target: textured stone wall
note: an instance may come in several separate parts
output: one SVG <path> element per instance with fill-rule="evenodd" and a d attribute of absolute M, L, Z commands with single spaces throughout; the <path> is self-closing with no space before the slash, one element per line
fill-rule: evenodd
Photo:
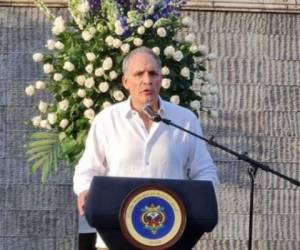
<path fill-rule="evenodd" d="M 206 136 L 214 135 L 217 141 L 240 152 L 248 151 L 249 155 L 294 178 L 300 179 L 300 143 L 299 139 L 300 101 L 300 15 L 282 14 L 211 12 L 183 12 L 191 16 L 197 21 L 197 38 L 199 43 L 206 44 L 219 55 L 219 59 L 209 65 L 211 71 L 215 73 L 220 91 L 218 105 L 221 114 L 218 119 L 211 121 L 204 114 L 202 118 Z M 50 38 L 49 25 L 45 17 L 34 8 L 15 8 L 1 7 L 0 12 L 0 250 L 20 249 L 49 250 L 65 250 L 76 249 L 76 223 L 75 198 L 71 190 L 71 172 L 62 168 L 44 186 L 40 183 L 38 175 L 30 175 L 23 154 L 24 135 L 29 131 L 22 123 L 34 114 L 33 105 L 46 96 L 25 97 L 24 88 L 28 83 L 44 77 L 39 66 L 30 59 L 32 53 L 43 48 L 46 40 Z M 294 186 L 270 174 L 258 171 L 256 182 L 254 228 L 254 249 L 266 250 L 270 249 L 283 250 L 298 249 L 300 244 L 300 191 Z M 246 164 L 238 161 L 231 156 L 215 149 L 210 149 L 220 172 L 221 185 L 218 193 L 220 216 L 220 222 L 213 232 L 202 238 L 196 249 L 246 249 L 248 234 L 249 183 Z M 64 14 L 66 10 L 55 10 Z"/>

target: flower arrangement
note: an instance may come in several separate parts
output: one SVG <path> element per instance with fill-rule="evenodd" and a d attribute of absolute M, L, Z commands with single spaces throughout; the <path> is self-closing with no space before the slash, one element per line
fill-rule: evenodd
<path fill-rule="evenodd" d="M 43 182 L 47 179 L 49 172 L 57 168 L 59 158 L 65 160 L 68 166 L 74 167 L 83 153 L 86 136 L 95 114 L 114 103 L 122 101 L 129 95 L 121 85 L 121 65 L 124 58 L 132 49 L 141 46 L 150 47 L 161 59 L 163 76 L 161 94 L 162 98 L 189 108 L 197 114 L 201 111 L 205 111 L 212 115 L 216 114 L 214 108 L 203 105 L 203 95 L 213 95 L 217 94 L 217 88 L 211 84 L 212 76 L 206 72 L 205 62 L 215 58 L 215 53 L 208 53 L 207 47 L 195 44 L 195 37 L 194 33 L 189 33 L 182 39 L 178 39 L 178 32 L 189 31 L 193 26 L 193 21 L 188 17 L 181 18 L 179 8 L 185 4 L 184 0 L 137 0 L 133 1 L 125 0 L 69 0 L 69 11 L 72 17 L 70 22 L 65 21 L 61 16 L 57 17 L 53 16 L 42 0 L 35 0 L 36 4 L 49 18 L 53 25 L 51 31 L 55 38 L 47 41 L 46 46 L 48 53 L 36 53 L 32 56 L 34 61 L 42 64 L 44 73 L 48 76 L 47 81 L 38 81 L 26 87 L 25 91 L 28 96 L 32 96 L 38 91 L 46 91 L 54 98 L 50 104 L 41 100 L 38 105 L 39 114 L 31 119 L 28 123 L 40 131 L 29 134 L 26 149 L 27 160 L 32 163 L 33 172 L 41 168 Z M 192 87 L 193 83 L 201 87 L 200 93 L 196 93 Z"/>

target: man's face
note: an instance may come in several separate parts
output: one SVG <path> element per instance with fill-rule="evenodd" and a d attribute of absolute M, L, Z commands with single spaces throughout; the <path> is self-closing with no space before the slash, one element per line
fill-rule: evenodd
<path fill-rule="evenodd" d="M 160 91 L 162 77 L 161 76 L 161 70 L 152 56 L 146 53 L 142 52 L 132 56 L 128 62 L 127 71 L 124 75 L 122 81 L 124 86 L 129 92 L 131 96 L 133 108 L 140 110 L 144 105 L 149 103 L 154 107 L 158 107 L 158 103 L 159 89 Z"/>

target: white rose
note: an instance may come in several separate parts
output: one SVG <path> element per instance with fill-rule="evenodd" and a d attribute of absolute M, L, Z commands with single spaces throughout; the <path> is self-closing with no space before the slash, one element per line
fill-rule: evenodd
<path fill-rule="evenodd" d="M 95 85 L 94 78 L 92 77 L 88 78 L 87 78 L 84 85 L 86 86 L 84 87 L 91 88 Z"/>
<path fill-rule="evenodd" d="M 141 35 L 143 35 L 145 32 L 145 27 L 144 26 L 140 26 L 137 30 L 137 33 Z"/>
<path fill-rule="evenodd" d="M 122 35 L 124 33 L 124 29 L 120 26 L 116 28 L 115 29 L 115 33 L 118 35 Z"/>
<path fill-rule="evenodd" d="M 190 107 L 195 110 L 199 110 L 201 106 L 200 103 L 200 101 L 199 100 L 195 100 L 190 102 Z"/>
<path fill-rule="evenodd" d="M 33 126 L 38 127 L 40 126 L 40 123 L 42 119 L 41 116 L 36 116 L 31 119 Z"/>
<path fill-rule="evenodd" d="M 40 101 L 38 107 L 39 111 L 42 113 L 46 113 L 48 108 L 48 104 L 46 102 Z"/>
<path fill-rule="evenodd" d="M 214 60 L 218 58 L 216 53 L 210 53 L 207 55 L 207 59 L 210 60 Z"/>
<path fill-rule="evenodd" d="M 172 46 L 167 46 L 164 50 L 164 52 L 165 56 L 170 58 L 171 57 L 172 57 L 175 52 L 175 48 Z"/>
<path fill-rule="evenodd" d="M 44 73 L 49 74 L 53 72 L 54 70 L 54 68 L 52 64 L 47 63 L 43 65 L 43 69 Z"/>
<path fill-rule="evenodd" d="M 213 118 L 217 118 L 218 116 L 218 111 L 214 109 L 210 109 L 212 110 L 209 110 L 209 115 Z"/>
<path fill-rule="evenodd" d="M 116 101 L 122 101 L 125 97 L 125 96 L 122 91 L 118 90 L 117 90 L 113 92 L 113 96 Z"/>
<path fill-rule="evenodd" d="M 63 79 L 63 75 L 59 73 L 55 73 L 53 76 L 54 81 L 61 81 Z"/>
<path fill-rule="evenodd" d="M 114 38 L 111 36 L 107 36 L 105 40 L 105 41 L 108 46 L 112 46 L 113 44 Z"/>
<path fill-rule="evenodd" d="M 70 72 L 74 70 L 75 68 L 75 66 L 70 62 L 68 61 L 64 63 L 63 69 L 64 69 Z"/>
<path fill-rule="evenodd" d="M 77 9 L 79 12 L 84 14 L 88 12 L 90 8 L 89 5 L 90 4 L 86 1 L 84 1 L 84 2 L 78 5 L 77 8 Z"/>
<path fill-rule="evenodd" d="M 36 81 L 35 86 L 36 89 L 41 90 L 45 89 L 46 85 L 45 82 L 41 81 Z"/>
<path fill-rule="evenodd" d="M 196 45 L 192 45 L 189 49 L 190 52 L 194 54 L 199 51 L 198 47 Z"/>
<path fill-rule="evenodd" d="M 65 100 L 59 102 L 58 105 L 59 109 L 64 110 L 62 111 L 66 111 L 68 109 L 69 105 L 69 101 L 65 99 Z"/>
<path fill-rule="evenodd" d="M 49 113 L 47 116 L 47 118 L 48 122 L 52 125 L 56 123 L 57 121 L 57 117 L 56 113 Z"/>
<path fill-rule="evenodd" d="M 130 49 L 130 45 L 126 43 L 127 44 L 122 44 L 121 49 L 121 51 L 125 54 L 127 54 L 128 53 Z"/>
<path fill-rule="evenodd" d="M 109 101 L 105 101 L 104 103 L 103 101 L 102 107 L 103 109 L 108 107 L 112 105 Z"/>
<path fill-rule="evenodd" d="M 168 75 L 170 72 L 169 68 L 166 66 L 164 66 L 161 70 L 162 75 Z"/>
<path fill-rule="evenodd" d="M 150 28 L 153 24 L 153 20 L 152 19 L 148 19 L 144 21 L 144 25 L 146 28 Z"/>
<path fill-rule="evenodd" d="M 215 78 L 213 74 L 211 73 L 205 73 L 203 77 L 204 80 L 211 83 L 215 81 Z"/>
<path fill-rule="evenodd" d="M 95 27 L 90 27 L 88 31 L 93 35 L 95 34 L 97 30 L 96 29 Z"/>
<path fill-rule="evenodd" d="M 35 53 L 34 55 L 33 53 L 32 59 L 33 57 L 33 61 L 37 62 L 41 62 L 42 61 L 44 57 L 42 53 Z"/>
<path fill-rule="evenodd" d="M 77 91 L 77 95 L 82 98 L 84 98 L 86 95 L 86 91 L 84 89 L 80 89 Z"/>
<path fill-rule="evenodd" d="M 93 38 L 93 34 L 92 34 L 88 31 L 86 30 L 82 32 L 82 36 L 83 40 L 88 41 L 89 41 Z"/>
<path fill-rule="evenodd" d="M 134 38 L 133 42 L 136 47 L 138 47 L 142 45 L 143 44 L 143 40 L 140 38 Z"/>
<path fill-rule="evenodd" d="M 94 119 L 95 115 L 95 113 L 93 109 L 88 109 L 84 111 L 84 115 L 87 119 L 92 120 Z"/>
<path fill-rule="evenodd" d="M 195 39 L 196 38 L 194 34 L 192 33 L 188 34 L 185 38 L 185 41 L 188 42 L 192 43 Z"/>
<path fill-rule="evenodd" d="M 69 125 L 69 121 L 66 119 L 62 119 L 59 124 L 59 128 L 60 126 L 63 130 L 65 128 Z"/>
<path fill-rule="evenodd" d="M 170 87 L 171 83 L 171 79 L 165 78 L 163 78 L 162 81 L 161 85 L 164 89 L 168 89 Z"/>
<path fill-rule="evenodd" d="M 111 58 L 110 57 L 106 57 L 103 62 L 102 67 L 105 71 L 111 69 L 113 65 L 113 62 Z"/>
<path fill-rule="evenodd" d="M 78 75 L 80 76 L 76 76 L 75 81 L 79 84 L 77 85 L 83 86 L 86 80 L 86 77 L 83 75 Z"/>
<path fill-rule="evenodd" d="M 109 84 L 106 82 L 102 82 L 99 84 L 99 88 L 100 92 L 104 93 L 108 91 L 109 87 Z"/>
<path fill-rule="evenodd" d="M 158 36 L 163 37 L 165 37 L 167 34 L 166 30 L 164 29 L 166 28 L 161 27 L 157 29 L 157 32 Z"/>
<path fill-rule="evenodd" d="M 99 77 L 104 75 L 104 71 L 102 67 L 98 68 L 95 70 L 95 74 L 98 78 Z"/>
<path fill-rule="evenodd" d="M 40 125 L 41 128 L 50 129 L 51 128 L 48 122 L 48 120 L 41 120 Z"/>
<path fill-rule="evenodd" d="M 90 75 L 92 73 L 94 68 L 92 64 L 88 64 L 85 68 L 85 71 L 89 73 Z"/>
<path fill-rule="evenodd" d="M 178 62 L 180 62 L 183 58 L 183 53 L 179 50 L 177 51 L 173 54 L 173 59 Z"/>
<path fill-rule="evenodd" d="M 58 41 L 55 43 L 55 48 L 59 50 L 63 50 L 64 48 L 64 44 L 62 42 Z"/>
<path fill-rule="evenodd" d="M 153 50 L 152 51 L 158 56 L 160 55 L 160 48 L 159 47 L 155 47 L 151 49 Z"/>
<path fill-rule="evenodd" d="M 58 16 L 60 17 L 56 17 L 53 23 L 54 26 L 60 26 L 65 25 L 65 22 L 62 16 Z"/>
<path fill-rule="evenodd" d="M 87 54 L 86 52 L 86 56 L 88 60 L 88 61 L 93 62 L 91 61 L 95 61 L 96 57 L 96 55 L 92 52 L 88 52 Z"/>
<path fill-rule="evenodd" d="M 120 48 L 122 44 L 122 41 L 119 39 L 113 39 L 113 44 L 111 45 L 115 48 Z"/>
<path fill-rule="evenodd" d="M 189 17 L 184 17 L 182 20 L 182 24 L 185 26 L 190 27 L 193 25 L 193 20 Z"/>
<path fill-rule="evenodd" d="M 29 96 L 31 96 L 35 94 L 35 87 L 32 85 L 30 85 L 25 88 L 25 93 Z"/>
<path fill-rule="evenodd" d="M 55 47 L 55 43 L 57 42 L 53 41 L 55 40 L 49 39 L 46 44 L 45 47 L 46 47 L 50 50 L 53 50 Z"/>
<path fill-rule="evenodd" d="M 92 99 L 88 98 L 84 98 L 83 101 L 83 103 L 86 108 L 91 108 L 89 107 L 93 106 L 94 103 Z"/>
<path fill-rule="evenodd" d="M 115 71 L 111 71 L 110 70 L 109 75 L 110 80 L 113 80 L 117 78 L 118 76 L 117 72 Z"/>
<path fill-rule="evenodd" d="M 180 75 L 188 79 L 190 79 L 190 71 L 188 67 L 183 67 L 180 72 Z"/>
<path fill-rule="evenodd" d="M 180 102 L 180 97 L 177 95 L 173 95 L 172 97 L 171 95 L 170 102 L 178 105 Z"/>
<path fill-rule="evenodd" d="M 201 53 L 205 55 L 208 53 L 208 49 L 207 46 L 203 45 L 200 45 L 199 48 L 198 48 Z"/>
<path fill-rule="evenodd" d="M 52 34 L 57 35 L 61 34 L 62 33 L 65 31 L 65 26 L 63 25 L 56 25 L 54 26 L 53 26 L 51 30 L 52 32 Z"/>

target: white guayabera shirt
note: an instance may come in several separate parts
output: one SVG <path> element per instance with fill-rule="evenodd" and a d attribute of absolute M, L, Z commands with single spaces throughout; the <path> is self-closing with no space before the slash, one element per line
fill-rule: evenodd
<path fill-rule="evenodd" d="M 209 180 L 216 186 L 218 182 L 217 172 L 206 146 L 205 142 L 194 137 L 176 128 L 167 125 L 161 122 L 153 124 L 149 132 L 147 130 L 137 112 L 132 109 L 129 100 L 111 106 L 105 109 L 96 116 L 91 126 L 86 142 L 86 147 L 83 155 L 75 169 L 74 179 L 74 190 L 77 195 L 82 192 L 89 189 L 93 176 L 100 175 L 130 177 L 155 178 L 186 179 L 188 171 L 190 178 L 198 180 Z M 160 100 L 160 115 L 164 118 L 169 119 L 174 123 L 187 129 L 195 133 L 202 135 L 200 124 L 196 116 L 189 110 L 174 104 Z"/>

